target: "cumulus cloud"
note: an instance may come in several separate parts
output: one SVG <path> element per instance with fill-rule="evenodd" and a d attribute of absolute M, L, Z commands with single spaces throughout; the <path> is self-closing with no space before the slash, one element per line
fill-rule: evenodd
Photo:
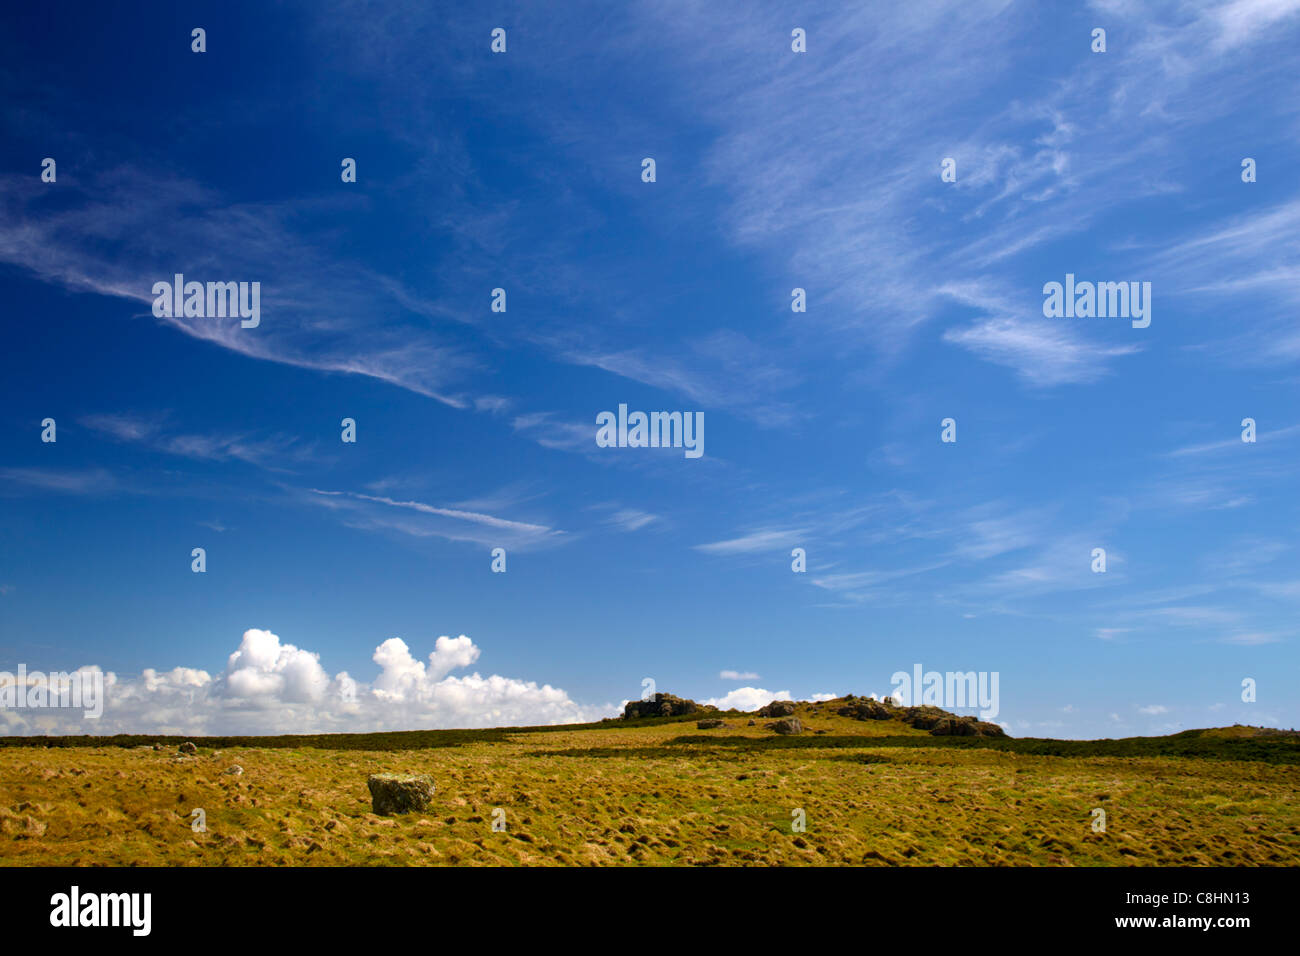
<path fill-rule="evenodd" d="M 293 703 L 319 702 L 331 681 L 319 662 L 319 655 L 301 650 L 290 644 L 281 644 L 278 636 L 266 630 L 250 629 L 244 633 L 239 649 L 229 656 L 225 678 L 225 688 L 230 697 L 257 700 L 275 699 Z"/>
<path fill-rule="evenodd" d="M 754 711 L 774 700 L 792 700 L 788 690 L 773 692 L 764 689 L 747 686 L 733 690 L 721 698 L 710 698 L 702 703 L 717 707 L 722 710 Z"/>
<path fill-rule="evenodd" d="M 473 665 L 481 651 L 467 635 L 438 637 L 426 660 L 416 660 L 406 642 L 394 636 L 377 646 L 372 657 L 380 672 L 367 684 L 342 671 L 331 677 L 320 662 L 320 655 L 285 642 L 268 630 L 248 629 L 224 669 L 215 677 L 203 670 L 178 666 L 169 671 L 145 669 L 139 677 L 125 678 L 92 666 L 81 670 L 102 675 L 105 702 L 103 716 L 86 720 L 78 709 L 0 709 L 0 735 L 152 733 L 199 735 L 313 733 L 577 723 L 614 715 L 614 708 L 579 706 L 562 689 L 498 675 L 452 675 Z"/>

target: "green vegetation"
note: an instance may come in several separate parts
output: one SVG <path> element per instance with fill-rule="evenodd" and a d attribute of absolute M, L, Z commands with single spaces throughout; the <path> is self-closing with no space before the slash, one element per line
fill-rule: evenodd
<path fill-rule="evenodd" d="M 850 720 L 831 703 L 799 705 L 804 735 L 779 737 L 746 714 L 720 714 L 728 727 L 696 731 L 693 716 L 603 722 L 579 726 L 316 736 L 195 738 L 197 756 L 178 757 L 176 737 L 34 738 L 0 740 L 0 860 L 14 865 L 326 865 L 523 864 L 790 865 L 808 864 L 1071 865 L 1295 865 L 1300 862 L 1300 735 L 1228 727 L 1155 738 L 1091 741 L 938 737 L 892 720 Z M 430 774 L 438 786 L 430 810 L 385 818 L 372 813 L 366 777 L 381 771 Z M 206 813 L 206 832 L 190 828 L 196 807 Z M 1097 808 L 1106 811 L 1106 832 L 1091 829 Z M 506 831 L 492 831 L 496 809 L 505 811 Z M 791 828 L 802 810 L 807 831 Z"/>

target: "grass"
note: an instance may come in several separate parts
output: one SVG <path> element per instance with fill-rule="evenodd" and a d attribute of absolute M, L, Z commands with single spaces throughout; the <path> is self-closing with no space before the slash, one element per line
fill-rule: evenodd
<path fill-rule="evenodd" d="M 697 732 L 691 717 L 558 727 L 258 738 L 195 738 L 197 757 L 177 759 L 178 738 L 33 738 L 0 740 L 0 859 L 11 865 L 344 865 L 505 864 L 798 865 L 802 864 L 961 865 L 1295 865 L 1300 862 L 1300 738 L 1241 728 L 1105 741 L 937 738 L 893 721 L 857 721 L 835 715 L 833 705 L 799 705 L 808 732 L 798 737 L 778 737 L 745 715 L 723 715 L 731 727 Z M 438 787 L 433 806 L 424 812 L 386 818 L 371 814 L 366 778 L 379 771 L 431 774 Z M 207 832 L 191 831 L 191 810 L 206 812 Z M 1106 832 L 1092 832 L 1092 809 L 1106 810 Z M 507 831 L 492 832 L 493 809 L 505 809 Z M 796 809 L 806 816 L 806 832 L 791 830 Z M 222 772 L 236 763 L 245 771 L 237 776 Z"/>

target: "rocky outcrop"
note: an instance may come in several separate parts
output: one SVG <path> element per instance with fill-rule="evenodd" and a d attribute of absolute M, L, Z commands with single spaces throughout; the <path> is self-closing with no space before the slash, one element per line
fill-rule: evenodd
<path fill-rule="evenodd" d="M 891 714 L 888 708 L 880 702 L 869 698 L 855 698 L 836 711 L 839 715 L 861 720 L 890 720 Z"/>
<path fill-rule="evenodd" d="M 427 809 L 431 802 L 435 791 L 434 779 L 427 775 L 400 775 L 389 773 L 380 773 L 368 777 L 368 785 L 372 798 L 372 808 L 374 813 L 382 815 L 398 814 Z"/>
<path fill-rule="evenodd" d="M 973 716 L 960 716 L 931 705 L 902 707 L 896 706 L 892 698 L 887 697 L 880 701 L 870 698 L 859 698 L 848 696 L 835 712 L 840 715 L 859 720 L 895 720 L 917 729 L 928 731 L 935 736 L 1007 737 L 1006 733 L 1001 726 L 991 722 L 981 721 Z"/>
<path fill-rule="evenodd" d="M 188 755 L 195 755 L 197 752 L 197 746 L 193 743 L 188 741 L 181 744 L 178 749 L 178 753 Z"/>
<path fill-rule="evenodd" d="M 942 718 L 930 728 L 931 735 L 942 736 L 1006 737 L 1005 732 L 1001 726 L 991 722 L 979 721 L 972 716 Z"/>
<path fill-rule="evenodd" d="M 898 713 L 899 719 L 913 727 L 924 730 L 931 730 L 941 721 L 955 716 L 936 707 L 928 706 L 902 708 Z"/>
<path fill-rule="evenodd" d="M 726 721 L 716 718 L 708 718 L 696 722 L 697 729 L 713 729 L 727 727 Z"/>
<path fill-rule="evenodd" d="M 790 735 L 798 734 L 803 732 L 804 728 L 800 720 L 796 717 L 789 717 L 777 721 L 766 724 L 766 728 L 774 731 L 779 734 Z"/>
<path fill-rule="evenodd" d="M 772 718 L 785 717 L 795 714 L 795 703 L 791 701 L 774 700 L 757 711 L 760 716 Z"/>
<path fill-rule="evenodd" d="M 681 698 L 671 694 L 656 693 L 652 699 L 646 700 L 628 701 L 624 708 L 623 719 L 631 719 L 643 717 L 661 717 L 687 715 L 703 710 L 716 710 L 710 707 L 702 707 L 692 700 Z"/>

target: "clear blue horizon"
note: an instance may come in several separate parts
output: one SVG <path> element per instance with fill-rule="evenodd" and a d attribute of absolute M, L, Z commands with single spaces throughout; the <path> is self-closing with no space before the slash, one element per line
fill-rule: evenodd
<path fill-rule="evenodd" d="M 889 693 L 895 671 L 997 672 L 999 721 L 1015 736 L 1122 737 L 1236 723 L 1300 727 L 1296 466 L 1300 440 L 1300 190 L 1297 186 L 1299 1 L 1051 4 L 968 0 L 869 9 L 817 4 L 501 4 L 488 11 L 436 4 L 138 4 L 128 10 L 55 2 L 1 14 L 0 277 L 6 296 L 0 455 L 0 670 L 97 668 L 112 674 L 103 718 L 61 710 L 0 709 L 0 733 L 277 733 L 544 723 L 610 716 L 644 687 L 747 710 L 776 697 Z M 620 409 L 703 414 L 703 452 L 597 445 L 597 416 Z M 155 282 L 259 282 L 261 321 L 154 314 Z M 1149 321 L 1044 314 L 1045 284 L 1150 282 Z"/>

